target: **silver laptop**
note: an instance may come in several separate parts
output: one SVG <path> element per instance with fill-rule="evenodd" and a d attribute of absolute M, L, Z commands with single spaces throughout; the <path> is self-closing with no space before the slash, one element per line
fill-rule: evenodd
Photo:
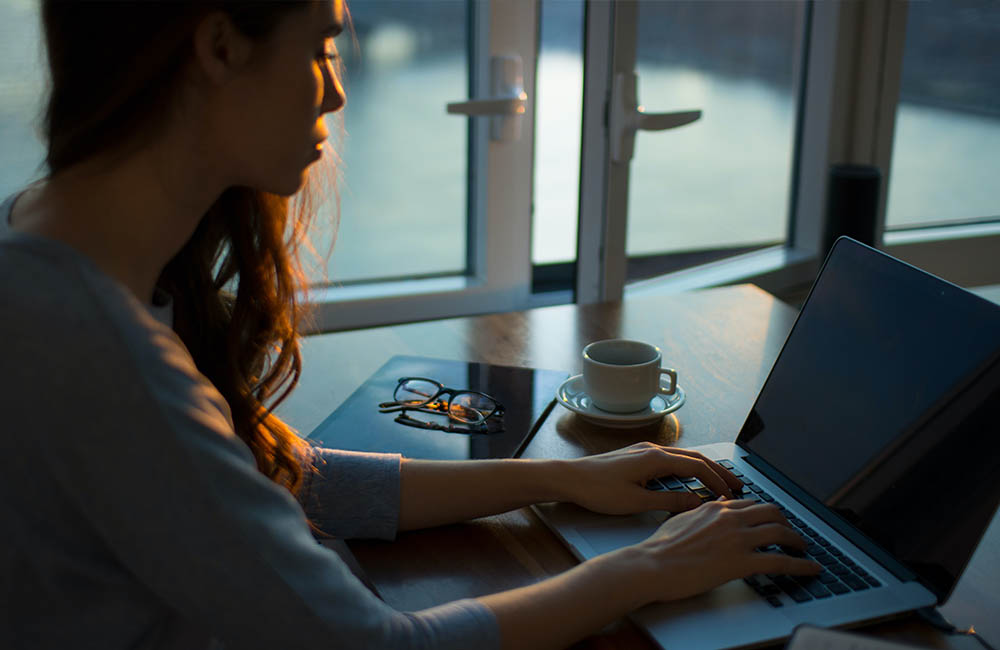
<path fill-rule="evenodd" d="M 710 457 L 721 461 L 746 483 L 745 497 L 778 505 L 808 543 L 807 553 L 825 566 L 823 573 L 811 580 L 769 574 L 733 581 L 698 597 L 643 608 L 631 616 L 663 648 L 691 650 L 766 645 L 789 637 L 796 625 L 847 626 L 888 618 L 946 600 L 997 509 L 1000 492 L 1000 306 L 852 240 L 842 237 L 834 246 L 735 443 L 722 443 L 697 448 Z M 645 539 L 670 513 L 659 512 L 623 517 L 597 515 L 575 506 L 546 504 L 535 509 L 581 560 Z M 701 483 L 688 477 L 665 477 L 651 482 L 648 489 L 693 491 L 706 499 L 715 497 Z"/>

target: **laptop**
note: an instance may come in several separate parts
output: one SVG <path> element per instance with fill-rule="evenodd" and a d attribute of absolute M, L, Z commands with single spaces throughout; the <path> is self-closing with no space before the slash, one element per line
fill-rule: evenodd
<path fill-rule="evenodd" d="M 813 580 L 765 574 L 730 582 L 705 594 L 680 601 L 648 605 L 630 617 L 664 648 L 689 650 L 761 646 L 784 640 L 801 624 L 847 627 L 892 617 L 946 601 L 996 511 L 1000 491 L 1000 306 L 853 240 L 841 237 L 834 245 L 736 441 L 696 448 L 721 462 L 745 482 L 744 497 L 778 505 L 808 543 L 807 554 L 824 565 L 825 571 Z M 646 539 L 669 514 L 658 512 L 619 517 L 599 515 L 569 504 L 542 504 L 535 510 L 580 560 Z M 693 491 L 706 499 L 715 497 L 694 478 L 664 477 L 650 482 L 649 489 Z"/>

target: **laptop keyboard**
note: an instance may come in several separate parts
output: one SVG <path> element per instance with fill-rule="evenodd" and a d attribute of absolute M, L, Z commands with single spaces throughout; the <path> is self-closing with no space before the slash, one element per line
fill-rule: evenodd
<path fill-rule="evenodd" d="M 816 576 L 758 575 L 748 577 L 743 580 L 773 607 L 781 607 L 785 604 L 779 596 L 784 593 L 795 603 L 803 603 L 880 587 L 881 582 L 847 556 L 838 548 L 786 508 L 758 485 L 746 477 L 729 460 L 719 460 L 719 464 L 725 467 L 745 484 L 742 493 L 733 492 L 735 498 L 749 499 L 761 503 L 774 503 L 792 526 L 807 543 L 805 551 L 773 545 L 756 550 L 760 552 L 782 553 L 811 559 L 823 565 L 825 569 Z M 669 476 L 651 480 L 647 484 L 648 490 L 689 491 L 699 496 L 703 502 L 715 499 L 716 495 L 698 479 L 693 477 L 683 478 Z"/>

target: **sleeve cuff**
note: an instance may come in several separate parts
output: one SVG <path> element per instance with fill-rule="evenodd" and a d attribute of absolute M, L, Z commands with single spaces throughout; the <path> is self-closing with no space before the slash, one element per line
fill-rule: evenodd
<path fill-rule="evenodd" d="M 472 647 L 478 650 L 500 650 L 500 636 L 499 625 L 493 612 L 479 601 L 472 599 L 463 599 L 418 612 L 406 614 L 418 627 L 423 627 L 427 638 L 433 640 L 434 649 L 446 649 L 465 650 Z"/>
<path fill-rule="evenodd" d="M 400 498 L 400 455 L 336 450 L 316 447 L 312 455 L 312 467 L 304 467 L 305 474 L 299 500 L 309 520 L 326 534 L 345 539 L 356 538 L 394 539 L 398 529 Z"/>

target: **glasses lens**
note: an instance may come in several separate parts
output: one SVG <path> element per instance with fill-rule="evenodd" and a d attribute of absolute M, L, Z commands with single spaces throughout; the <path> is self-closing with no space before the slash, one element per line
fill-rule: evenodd
<path fill-rule="evenodd" d="M 451 417 L 462 422 L 479 424 L 484 421 L 496 408 L 496 401 L 486 396 L 474 393 L 458 393 L 452 397 L 449 407 L 449 413 Z"/>
<path fill-rule="evenodd" d="M 419 406 L 428 403 L 434 395 L 438 392 L 440 387 L 434 382 L 421 379 L 408 379 L 399 383 L 394 394 L 394 400 L 403 405 L 414 406 Z"/>

